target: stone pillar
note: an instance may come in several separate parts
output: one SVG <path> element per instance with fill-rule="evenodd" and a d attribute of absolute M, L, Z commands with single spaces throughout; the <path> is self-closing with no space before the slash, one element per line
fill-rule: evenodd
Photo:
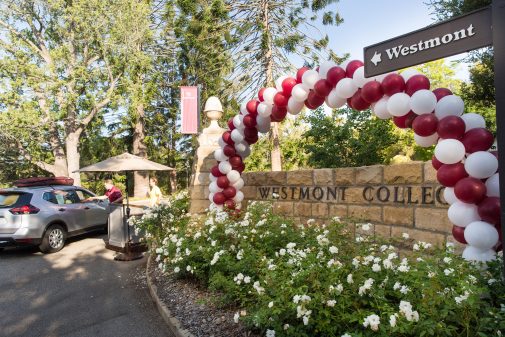
<path fill-rule="evenodd" d="M 204 111 L 211 122 L 209 127 L 205 128 L 198 138 L 198 146 L 190 183 L 190 213 L 204 213 L 205 209 L 209 207 L 210 203 L 208 198 L 209 194 L 208 186 L 209 184 L 209 174 L 211 169 L 216 163 L 214 156 L 214 151 L 220 148 L 218 141 L 226 130 L 219 126 L 218 121 L 221 118 L 223 111 L 221 103 L 217 97 L 212 96 L 206 100 Z"/>

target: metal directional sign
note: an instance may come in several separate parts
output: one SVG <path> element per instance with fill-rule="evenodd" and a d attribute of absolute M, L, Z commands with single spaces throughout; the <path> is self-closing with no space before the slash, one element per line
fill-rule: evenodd
<path fill-rule="evenodd" d="M 449 56 L 491 45 L 493 41 L 491 25 L 492 10 L 490 6 L 431 26 L 385 41 L 364 48 L 365 77 L 370 77 Z"/>

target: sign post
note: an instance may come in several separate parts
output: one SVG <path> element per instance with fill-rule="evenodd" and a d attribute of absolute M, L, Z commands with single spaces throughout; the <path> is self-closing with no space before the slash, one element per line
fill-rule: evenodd
<path fill-rule="evenodd" d="M 505 4 L 505 0 L 493 0 L 492 5 L 446 21 L 397 37 L 372 45 L 364 48 L 364 73 L 367 78 L 415 65 L 492 45 L 494 49 L 494 62 L 497 132 L 497 143 L 499 149 L 505 149 L 505 61 Z M 499 155 L 500 190 L 502 243 L 505 236 L 505 152 Z M 504 260 L 504 275 L 505 273 L 505 258 Z"/>

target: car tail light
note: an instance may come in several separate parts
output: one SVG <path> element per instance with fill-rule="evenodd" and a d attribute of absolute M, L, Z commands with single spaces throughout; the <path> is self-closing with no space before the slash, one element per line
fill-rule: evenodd
<path fill-rule="evenodd" d="M 25 205 L 18 207 L 10 209 L 10 212 L 15 215 L 30 214 L 36 214 L 41 210 L 36 207 L 32 205 L 28 204 L 29 205 Z"/>

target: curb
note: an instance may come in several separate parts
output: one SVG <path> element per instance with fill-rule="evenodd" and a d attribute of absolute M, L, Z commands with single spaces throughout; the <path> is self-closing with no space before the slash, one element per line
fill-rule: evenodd
<path fill-rule="evenodd" d="M 151 263 L 151 254 L 149 254 L 146 267 L 146 272 L 147 282 L 150 294 L 153 301 L 154 301 L 159 312 L 169 329 L 175 337 L 196 337 L 191 333 L 182 327 L 182 325 L 178 319 L 174 317 L 171 312 L 161 300 L 157 294 L 157 287 L 152 281 L 148 271 L 149 266 Z"/>

